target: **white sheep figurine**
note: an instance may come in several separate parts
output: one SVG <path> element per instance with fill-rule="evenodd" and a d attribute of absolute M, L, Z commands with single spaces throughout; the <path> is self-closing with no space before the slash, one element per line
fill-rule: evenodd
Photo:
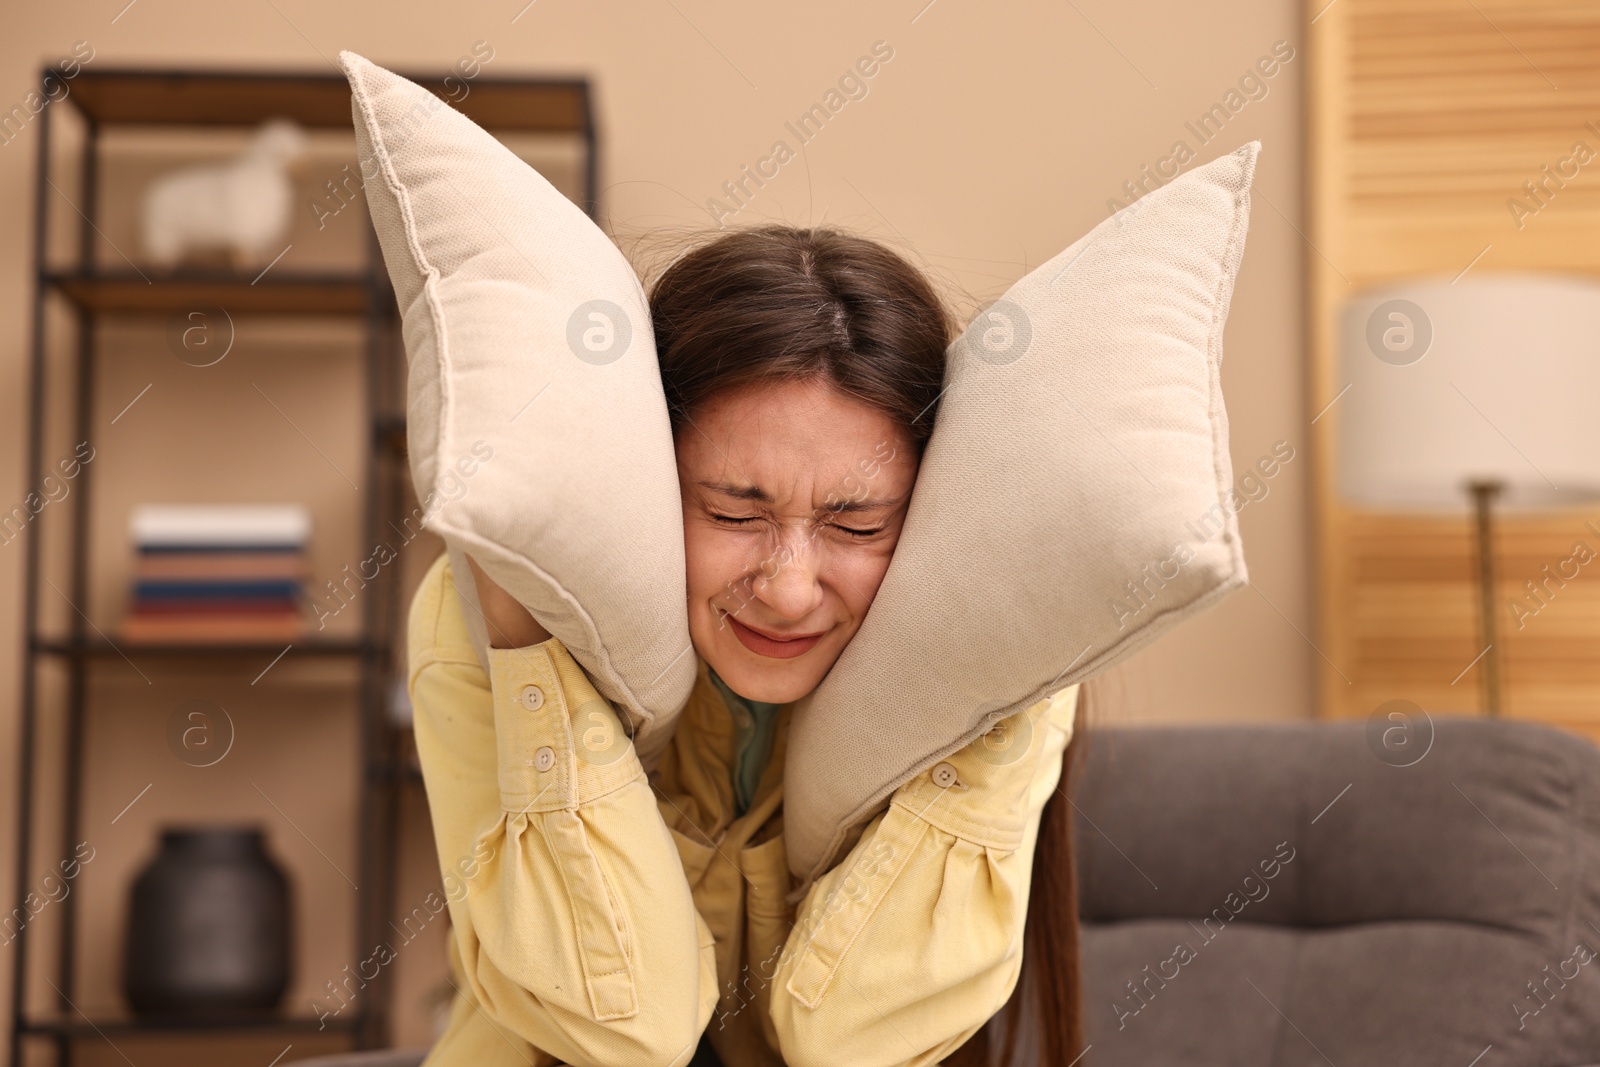
<path fill-rule="evenodd" d="M 158 177 L 149 187 L 143 205 L 143 247 L 150 261 L 159 268 L 171 268 L 190 252 L 223 250 L 236 269 L 264 265 L 281 252 L 295 196 L 290 171 L 306 153 L 307 137 L 296 124 L 283 118 L 263 123 L 244 152 L 227 163 L 183 168 Z"/>

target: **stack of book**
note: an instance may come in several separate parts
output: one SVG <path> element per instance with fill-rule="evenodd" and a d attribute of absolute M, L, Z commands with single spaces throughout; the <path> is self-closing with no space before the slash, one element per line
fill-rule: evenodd
<path fill-rule="evenodd" d="M 138 555 L 130 610 L 122 627 L 123 638 L 135 642 L 237 643 L 295 640 L 305 632 L 302 605 L 310 524 L 309 510 L 299 505 L 143 505 L 134 509 L 129 528 Z"/>

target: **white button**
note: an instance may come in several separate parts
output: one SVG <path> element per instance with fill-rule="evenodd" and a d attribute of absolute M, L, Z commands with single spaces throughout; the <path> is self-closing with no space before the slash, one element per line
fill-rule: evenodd
<path fill-rule="evenodd" d="M 941 788 L 948 788 L 957 783 L 957 774 L 955 768 L 950 763 L 939 763 L 932 769 L 932 779 L 935 785 Z"/>
<path fill-rule="evenodd" d="M 538 749 L 534 757 L 534 764 L 537 769 L 542 772 L 550 770 L 555 762 L 555 755 L 552 748 L 546 746 Z"/>
<path fill-rule="evenodd" d="M 530 711 L 537 711 L 544 704 L 544 695 L 541 689 L 535 685 L 528 685 L 521 691 L 519 698 L 523 707 Z"/>

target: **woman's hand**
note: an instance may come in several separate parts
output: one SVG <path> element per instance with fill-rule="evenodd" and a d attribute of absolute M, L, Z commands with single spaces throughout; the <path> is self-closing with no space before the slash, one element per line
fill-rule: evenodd
<path fill-rule="evenodd" d="M 549 639 L 551 634 L 539 625 L 528 610 L 485 574 L 469 555 L 467 559 L 477 589 L 479 604 L 487 625 L 490 648 L 519 648 L 541 643 Z"/>

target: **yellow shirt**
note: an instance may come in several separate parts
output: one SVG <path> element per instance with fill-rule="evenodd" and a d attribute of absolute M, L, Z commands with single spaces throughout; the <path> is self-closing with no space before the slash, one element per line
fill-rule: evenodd
<path fill-rule="evenodd" d="M 416 737 L 451 919 L 451 971 L 457 991 L 448 1026 L 424 1067 L 642 1067 L 687 1064 L 705 1032 L 727 1067 L 918 1067 L 940 1063 L 1006 1003 L 1018 979 L 1034 847 L 1041 810 L 1057 786 L 1076 707 L 1077 686 L 1040 701 L 900 787 L 847 854 L 792 907 L 782 832 L 782 777 L 790 704 L 780 709 L 772 750 L 748 812 L 734 817 L 735 723 L 701 660 L 698 679 L 661 764 L 647 777 L 616 714 L 557 638 L 519 649 L 491 649 L 486 674 L 470 644 L 446 556 L 440 556 L 413 599 L 409 622 L 409 678 Z M 872 744 L 871 723 L 862 722 L 862 744 Z"/>

